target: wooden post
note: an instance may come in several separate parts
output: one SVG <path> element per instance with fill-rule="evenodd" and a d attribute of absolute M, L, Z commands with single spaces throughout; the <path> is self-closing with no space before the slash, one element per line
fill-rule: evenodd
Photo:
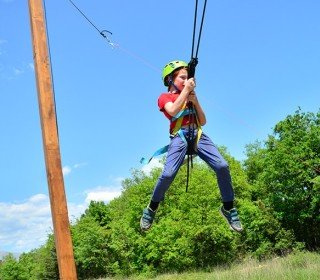
<path fill-rule="evenodd" d="M 37 85 L 40 116 L 42 132 L 44 150 L 50 199 L 55 241 L 60 278 L 61 280 L 76 280 L 77 278 L 73 252 L 66 197 L 65 193 L 62 169 L 56 116 L 54 96 L 51 71 L 47 39 L 45 18 L 42 0 L 29 0 L 29 7 L 34 57 Z"/>

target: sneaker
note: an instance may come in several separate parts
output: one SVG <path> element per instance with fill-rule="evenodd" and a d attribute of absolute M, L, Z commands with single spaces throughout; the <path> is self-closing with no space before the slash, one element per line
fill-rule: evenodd
<path fill-rule="evenodd" d="M 143 211 L 142 218 L 141 216 L 140 222 L 140 226 L 141 230 L 146 231 L 150 229 L 154 219 L 156 212 L 151 210 L 150 208 L 145 208 Z"/>
<path fill-rule="evenodd" d="M 226 219 L 229 224 L 231 229 L 237 231 L 237 232 L 241 232 L 243 229 L 236 209 L 237 208 L 233 208 L 229 211 L 225 210 L 222 205 L 220 209 L 220 211 L 221 215 Z"/>

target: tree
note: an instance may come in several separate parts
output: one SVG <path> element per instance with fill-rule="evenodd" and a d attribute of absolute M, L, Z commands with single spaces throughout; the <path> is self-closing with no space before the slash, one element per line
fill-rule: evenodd
<path fill-rule="evenodd" d="M 18 261 L 16 260 L 12 254 L 8 254 L 8 255 L 4 257 L 0 266 L 0 279 L 3 280 L 26 280 L 26 278 L 23 278 L 19 275 L 21 275 L 21 273 Z"/>
<path fill-rule="evenodd" d="M 156 168 L 149 175 L 134 169 L 131 177 L 124 180 L 122 195 L 107 204 L 101 202 L 91 202 L 88 209 L 72 226 L 72 233 L 76 263 L 79 279 L 95 278 L 112 275 L 123 276 L 141 273 L 150 274 L 183 271 L 210 267 L 216 265 L 224 265 L 250 255 L 261 259 L 277 254 L 282 255 L 292 251 L 300 245 L 295 242 L 296 228 L 287 222 L 300 218 L 300 213 L 291 213 L 290 220 L 281 214 L 292 205 L 283 206 L 289 201 L 294 204 L 294 193 L 286 192 L 286 186 L 297 186 L 301 177 L 291 181 L 284 171 L 293 172 L 299 170 L 290 160 L 286 148 L 293 146 L 284 145 L 291 134 L 283 129 L 288 126 L 284 125 L 276 127 L 282 132 L 281 137 L 276 135 L 269 138 L 265 148 L 257 144 L 250 146 L 250 153 L 244 169 L 240 162 L 231 157 L 223 147 L 221 151 L 229 164 L 236 196 L 236 202 L 245 230 L 240 234 L 233 232 L 218 212 L 221 203 L 221 199 L 215 173 L 205 164 L 196 160 L 191 174 L 188 193 L 185 189 L 186 181 L 186 166 L 182 167 L 166 194 L 165 200 L 158 209 L 155 221 L 150 231 L 146 233 L 140 231 L 139 221 L 143 209 L 147 204 L 161 170 Z M 18 262 L 11 259 L 5 260 L 0 269 L 2 279 L 23 279 L 28 273 L 29 279 L 58 279 L 53 238 L 51 234 L 46 245 L 23 255 Z M 304 185 L 308 187 L 304 191 L 311 190 L 309 204 L 311 213 L 318 211 L 319 201 L 320 178 L 317 174 L 318 157 L 306 158 L 297 164 L 312 165 L 312 169 L 303 170 Z M 312 136 L 319 136 L 317 130 L 311 127 Z M 280 196 L 282 205 L 276 204 Z M 304 137 L 300 134 L 299 139 Z"/>
<path fill-rule="evenodd" d="M 319 232 L 320 221 L 319 217 L 320 211 L 320 191 L 319 186 L 320 164 L 320 114 L 304 113 L 299 109 L 292 115 L 287 116 L 284 120 L 279 122 L 274 129 L 274 134 L 269 136 L 265 144 L 265 148 L 250 147 L 246 166 L 252 181 L 254 181 L 258 191 L 257 196 L 261 198 L 270 207 L 274 209 L 283 227 L 288 230 L 292 230 L 297 240 L 305 243 L 308 249 L 315 249 L 319 248 L 320 242 L 320 230 Z"/>
<path fill-rule="evenodd" d="M 89 216 L 82 216 L 77 223 L 76 226 L 72 226 L 72 235 L 74 248 L 74 252 L 75 258 L 78 274 L 79 279 L 97 278 L 103 276 L 107 274 L 108 255 L 107 244 L 107 232 L 100 226 L 98 222 L 88 215 Z M 86 212 L 90 214 L 90 211 Z"/>
<path fill-rule="evenodd" d="M 245 231 L 240 235 L 231 231 L 228 226 L 218 212 L 221 200 L 215 174 L 204 163 L 195 161 L 188 192 L 185 191 L 186 177 L 186 166 L 182 167 L 168 191 L 165 200 L 158 209 L 155 222 L 151 230 L 146 233 L 140 232 L 139 223 L 142 210 L 148 202 L 160 170 L 156 169 L 148 176 L 142 172 L 134 171 L 131 178 L 126 179 L 123 183 L 123 191 L 120 197 L 112 201 L 106 206 L 109 210 L 101 212 L 107 213 L 110 220 L 107 227 L 108 231 L 108 247 L 111 252 L 107 271 L 119 275 L 127 275 L 144 272 L 148 274 L 204 268 L 215 265 L 231 262 L 235 259 L 243 258 L 248 252 L 260 258 L 285 251 L 283 246 L 290 250 L 295 247 L 294 237 L 287 231 L 282 229 L 272 210 L 262 202 L 251 202 L 252 186 L 248 183 L 246 174 L 240 163 L 234 159 L 222 149 L 225 157 L 229 163 L 237 196 L 237 205 L 244 224 Z"/>

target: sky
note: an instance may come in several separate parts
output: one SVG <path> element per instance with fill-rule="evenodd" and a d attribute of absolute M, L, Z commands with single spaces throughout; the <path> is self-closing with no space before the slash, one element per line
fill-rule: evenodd
<path fill-rule="evenodd" d="M 166 90 L 161 81 L 161 70 L 168 61 L 179 59 L 189 61 L 191 57 L 192 38 L 195 1 L 177 0 L 143 1 L 119 0 L 112 1 L 94 0 L 74 0 L 74 2 L 100 31 L 105 30 L 112 32 L 107 41 L 74 7 L 69 0 L 46 0 L 45 5 L 63 170 L 70 220 L 74 222 L 86 208 L 91 200 L 102 200 L 107 202 L 121 194 L 121 181 L 131 176 L 132 169 L 149 170 L 160 163 L 155 159 L 149 166 L 143 166 L 138 162 L 142 156 L 149 157 L 155 150 L 169 143 L 168 132 L 170 123 L 157 109 L 157 97 Z M 207 124 L 202 128 L 217 145 L 226 147 L 231 155 L 241 161 L 245 159 L 245 146 L 258 140 L 263 142 L 271 134 L 275 125 L 300 107 L 305 112 L 318 112 L 320 97 L 320 2 L 316 0 L 213 0 L 208 1 L 198 56 L 199 61 L 196 71 L 196 92 L 207 117 Z M 16 0 L 0 0 L 0 168 L 1 172 L 0 191 L 0 251 L 20 253 L 27 252 L 44 244 L 52 230 L 50 207 L 39 114 L 29 14 L 28 1 Z M 199 0 L 199 12 L 204 2 Z"/>

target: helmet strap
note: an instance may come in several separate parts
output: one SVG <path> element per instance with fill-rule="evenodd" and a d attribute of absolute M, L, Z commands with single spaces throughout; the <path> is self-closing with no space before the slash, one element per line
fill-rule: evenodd
<path fill-rule="evenodd" d="M 168 77 L 168 79 L 169 89 L 172 85 L 173 86 L 175 90 L 179 93 L 181 92 L 173 82 L 171 75 Z"/>

